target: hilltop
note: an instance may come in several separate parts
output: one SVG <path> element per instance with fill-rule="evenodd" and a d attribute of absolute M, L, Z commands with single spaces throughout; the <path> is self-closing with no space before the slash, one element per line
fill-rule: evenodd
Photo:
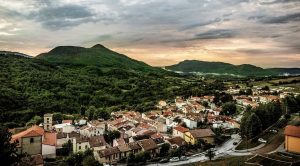
<path fill-rule="evenodd" d="M 204 74 L 229 74 L 233 75 L 250 76 L 260 76 L 277 75 L 290 74 L 294 75 L 296 74 L 300 74 L 300 68 L 275 68 L 265 69 L 250 64 L 234 65 L 229 63 L 219 62 L 212 62 L 193 60 L 186 60 L 177 64 L 169 66 L 166 66 L 165 68 L 172 71 L 182 72 L 187 73 L 196 72 Z"/>
<path fill-rule="evenodd" d="M 87 65 L 92 65 L 104 68 L 120 68 L 124 69 L 140 71 L 144 72 L 147 71 L 158 71 L 161 69 L 150 66 L 143 62 L 132 59 L 126 56 L 127 55 L 120 54 L 111 50 L 100 44 L 97 44 L 90 48 L 79 47 L 73 46 L 59 46 L 46 53 L 43 53 L 37 56 L 38 59 L 42 59 L 51 62 L 63 64 Z"/>

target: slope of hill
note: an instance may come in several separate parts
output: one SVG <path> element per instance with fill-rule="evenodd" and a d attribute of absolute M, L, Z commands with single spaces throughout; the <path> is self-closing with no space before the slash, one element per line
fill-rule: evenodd
<path fill-rule="evenodd" d="M 300 75 L 300 68 L 268 68 L 270 69 L 266 69 L 268 70 L 278 74 L 279 75 Z"/>
<path fill-rule="evenodd" d="M 19 56 L 27 58 L 32 58 L 32 56 L 17 52 L 5 51 L 0 51 L 0 56 L 3 55 L 12 55 Z"/>
<path fill-rule="evenodd" d="M 103 45 L 98 44 L 90 48 L 70 46 L 61 46 L 57 47 L 46 53 L 43 53 L 37 56 L 38 59 L 42 59 L 50 62 L 61 63 L 71 64 L 84 65 L 93 65 L 103 67 L 115 68 L 130 69 L 138 71 L 159 71 L 160 69 L 152 67 L 143 62 L 132 59 L 122 54 L 113 51 L 103 46 Z"/>
<path fill-rule="evenodd" d="M 174 71 L 189 72 L 209 73 L 224 74 L 245 75 L 247 76 L 252 75 L 270 75 L 274 73 L 265 69 L 248 64 L 238 65 L 233 65 L 228 63 L 218 62 L 209 62 L 193 60 L 185 60 L 175 65 L 169 66 L 166 67 L 166 69 Z"/>

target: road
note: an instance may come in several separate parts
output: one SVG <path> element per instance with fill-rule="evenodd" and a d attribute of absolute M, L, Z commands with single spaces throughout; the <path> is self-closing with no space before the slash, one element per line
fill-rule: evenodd
<path fill-rule="evenodd" d="M 232 149 L 237 145 L 233 145 L 234 142 L 239 142 L 241 139 L 239 135 L 237 134 L 235 134 L 231 136 L 231 138 L 219 147 L 216 147 L 216 151 L 215 152 L 216 156 L 213 158 L 217 158 L 225 156 L 241 156 L 248 155 L 252 154 L 250 152 L 244 153 L 240 153 L 234 152 Z M 190 158 L 190 159 L 186 161 L 172 162 L 166 163 L 162 163 L 150 164 L 147 166 L 172 166 L 181 165 L 198 162 L 200 161 L 203 162 L 208 160 L 208 158 L 202 153 L 197 156 L 191 157 Z"/>

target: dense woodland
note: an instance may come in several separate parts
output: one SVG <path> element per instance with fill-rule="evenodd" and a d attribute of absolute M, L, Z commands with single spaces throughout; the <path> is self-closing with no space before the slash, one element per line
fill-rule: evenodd
<path fill-rule="evenodd" d="M 180 95 L 184 96 L 197 95 L 213 94 L 218 90 L 224 89 L 224 85 L 219 82 L 206 83 L 196 78 L 189 76 L 180 76 L 173 73 L 158 70 L 158 71 L 141 72 L 134 70 L 128 70 L 117 68 L 104 68 L 100 66 L 94 66 L 75 64 L 64 64 L 44 61 L 40 59 L 6 55 L 0 55 L 0 82 L 0 122 L 4 125 L 9 127 L 22 126 L 36 115 L 40 116 L 48 112 L 57 112 L 84 115 L 86 110 L 91 106 L 110 112 L 123 109 L 140 111 L 141 112 L 153 109 L 157 101 L 162 99 L 169 100 L 173 100 L 175 96 Z"/>

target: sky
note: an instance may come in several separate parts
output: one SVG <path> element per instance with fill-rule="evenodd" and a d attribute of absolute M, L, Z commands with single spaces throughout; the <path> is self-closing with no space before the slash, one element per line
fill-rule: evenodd
<path fill-rule="evenodd" d="M 0 50 L 17 51 L 34 56 L 52 49 L 57 46 L 66 45 L 89 47 L 99 43 L 113 50 L 154 66 L 163 66 L 175 64 L 184 60 L 220 61 L 235 64 L 252 64 L 262 67 L 300 67 L 300 0 L 0 0 Z"/>

